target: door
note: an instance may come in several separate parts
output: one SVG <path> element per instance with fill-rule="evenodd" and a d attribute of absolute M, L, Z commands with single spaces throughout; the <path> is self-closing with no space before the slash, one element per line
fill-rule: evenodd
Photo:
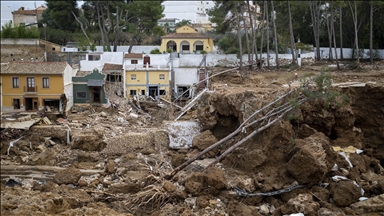
<path fill-rule="evenodd" d="M 101 102 L 101 94 L 100 87 L 94 87 L 93 90 L 93 102 L 99 102 L 97 103 Z"/>
<path fill-rule="evenodd" d="M 153 97 L 155 100 L 156 98 L 157 97 L 159 88 L 156 86 L 153 86 L 149 87 L 149 96 Z"/>
<path fill-rule="evenodd" d="M 150 65 L 150 58 L 147 54 L 145 57 L 144 55 L 144 61 L 143 62 L 144 66 L 146 66 L 148 62 L 149 67 Z"/>
<path fill-rule="evenodd" d="M 35 92 L 35 78 L 33 77 L 27 77 L 27 92 Z"/>

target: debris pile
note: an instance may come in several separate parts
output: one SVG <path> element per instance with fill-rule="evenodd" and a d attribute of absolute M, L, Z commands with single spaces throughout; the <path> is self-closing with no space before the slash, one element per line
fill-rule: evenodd
<path fill-rule="evenodd" d="M 374 80 L 376 84 L 368 83 L 363 87 L 351 86 L 342 89 L 336 85 L 332 88 L 350 98 L 348 103 L 342 105 L 332 104 L 326 107 L 321 100 L 304 100 L 292 85 L 287 88 L 282 85 L 297 80 L 294 73 L 261 73 L 249 72 L 247 80 L 235 70 L 230 73 L 216 76 L 210 90 L 186 103 L 178 103 L 141 97 L 126 99 L 118 96 L 116 88 L 106 105 L 75 105 L 67 116 L 47 112 L 26 117 L 19 115 L 19 120 L 7 114 L 8 122 L 29 124 L 22 129 L 4 128 L 1 132 L 1 212 L 6 215 L 47 214 L 75 215 L 80 214 L 91 215 L 354 215 L 384 212 L 384 173 L 382 144 L 384 140 L 381 129 L 384 124 L 384 112 L 382 108 L 384 75 L 375 73 L 354 74 L 361 80 Z M 349 75 L 338 73 L 333 80 L 349 79 Z"/>

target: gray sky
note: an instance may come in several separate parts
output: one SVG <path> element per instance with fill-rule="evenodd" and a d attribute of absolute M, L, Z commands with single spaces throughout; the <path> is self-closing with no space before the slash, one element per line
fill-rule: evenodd
<path fill-rule="evenodd" d="M 12 10 L 13 11 L 17 10 L 21 7 L 23 7 L 27 10 L 35 9 L 36 8 L 42 5 L 46 6 L 45 5 L 45 1 L 1 1 L 1 5 L 4 6 L 10 6 Z M 78 7 L 80 7 L 83 3 L 83 1 L 78 1 Z"/>

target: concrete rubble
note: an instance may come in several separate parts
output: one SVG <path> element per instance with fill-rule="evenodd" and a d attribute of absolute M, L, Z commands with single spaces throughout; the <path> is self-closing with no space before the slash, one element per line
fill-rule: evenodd
<path fill-rule="evenodd" d="M 5 215 L 26 215 L 32 212 L 43 215 L 370 215 L 380 215 L 384 210 L 384 154 L 382 146 L 384 142 L 384 108 L 384 70 L 379 68 L 368 72 L 353 72 L 346 69 L 332 73 L 333 84 L 330 88 L 338 92 L 335 103 L 325 106 L 321 100 L 311 100 L 296 107 L 268 128 L 245 141 L 219 161 L 215 161 L 221 155 L 260 127 L 267 125 L 268 121 L 255 122 L 240 126 L 246 119 L 251 118 L 251 122 L 269 115 L 280 106 L 294 102 L 283 99 L 279 104 L 270 107 L 272 111 L 265 110 L 252 117 L 252 114 L 301 85 L 300 77 L 307 73 L 311 76 L 319 74 L 324 65 L 310 59 L 302 59 L 303 67 L 282 68 L 278 70 L 266 68 L 245 73 L 234 71 L 218 75 L 211 79 L 209 88 L 197 98 L 187 101 L 167 101 L 141 97 L 127 99 L 108 93 L 108 104 L 75 104 L 67 115 L 46 112 L 26 113 L 2 113 L 1 135 L 1 212 Z M 171 173 L 206 149 L 206 153 L 194 160 L 169 178 Z M 240 132 L 224 141 L 218 146 L 212 146 L 239 128 Z M 214 74 L 227 69 L 212 67 L 209 71 Z M 344 94 L 350 99 L 340 105 Z"/>

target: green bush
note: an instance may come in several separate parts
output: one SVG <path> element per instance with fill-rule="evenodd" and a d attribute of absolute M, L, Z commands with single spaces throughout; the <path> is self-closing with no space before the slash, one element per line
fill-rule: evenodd
<path fill-rule="evenodd" d="M 156 49 L 151 50 L 150 53 L 151 54 L 161 54 L 161 53 L 158 48 L 154 48 Z"/>
<path fill-rule="evenodd" d="M 168 50 L 167 48 L 167 53 L 172 53 L 173 51 L 173 50 L 169 48 Z"/>
<path fill-rule="evenodd" d="M 207 51 L 203 50 L 201 50 L 200 53 L 203 54 L 207 54 Z"/>

